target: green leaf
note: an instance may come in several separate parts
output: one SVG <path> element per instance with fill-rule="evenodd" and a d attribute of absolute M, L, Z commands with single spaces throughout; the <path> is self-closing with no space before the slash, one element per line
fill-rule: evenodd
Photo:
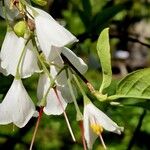
<path fill-rule="evenodd" d="M 112 77 L 111 64 L 110 48 L 109 41 L 109 28 L 105 28 L 101 33 L 98 40 L 97 45 L 97 50 L 101 65 L 102 69 L 103 78 L 101 86 L 99 91 L 102 93 L 102 91 L 110 85 Z"/>
<path fill-rule="evenodd" d="M 150 99 L 150 68 L 145 68 L 147 69 L 142 69 L 131 73 L 129 74 L 119 82 L 119 83 L 116 90 L 116 95 L 110 96 L 109 99 L 127 98 L 135 98 L 146 99 Z"/>
<path fill-rule="evenodd" d="M 117 4 L 103 9 L 104 10 L 100 10 L 93 18 L 92 21 L 92 25 L 91 29 L 98 33 L 102 30 L 115 15 L 122 11 L 126 9 L 129 9 L 132 5 L 130 1 L 128 1 L 126 2 L 121 4 Z"/>
<path fill-rule="evenodd" d="M 87 15 L 83 12 L 85 11 L 79 10 L 78 9 L 78 13 L 86 29 L 87 28 L 89 27 L 86 25 L 90 24 L 89 20 L 89 16 L 88 18 Z"/>
<path fill-rule="evenodd" d="M 92 9 L 90 0 L 82 0 L 82 4 L 84 11 L 84 12 L 86 15 L 87 16 L 89 17 L 87 18 L 91 18 L 92 14 Z"/>
<path fill-rule="evenodd" d="M 92 12 L 92 8 L 90 0 L 82 0 L 82 4 L 83 10 L 78 9 L 78 13 L 87 31 L 88 31 L 89 27 L 91 26 Z"/>
<path fill-rule="evenodd" d="M 125 104 L 124 106 L 137 107 L 142 108 L 148 110 L 150 110 L 150 101 L 146 101 L 142 102 L 138 102 L 133 104 Z"/>

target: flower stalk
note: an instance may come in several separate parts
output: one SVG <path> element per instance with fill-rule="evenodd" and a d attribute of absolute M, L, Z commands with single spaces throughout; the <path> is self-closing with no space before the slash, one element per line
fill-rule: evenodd
<path fill-rule="evenodd" d="M 74 66 L 67 58 L 68 57 L 65 57 L 62 53 L 61 55 L 63 59 L 69 66 L 70 67 L 74 70 L 74 71 L 82 80 L 87 86 L 88 88 L 91 92 L 92 94 L 95 90 L 92 84 L 79 72 Z"/>
<path fill-rule="evenodd" d="M 15 78 L 17 79 L 21 79 L 21 75 L 20 70 L 22 70 L 22 66 L 21 63 L 25 54 L 26 50 L 26 48 L 25 48 L 28 43 L 30 39 L 29 38 L 26 42 L 24 47 L 21 53 L 17 66 Z M 20 67 L 21 65 L 21 69 Z"/>
<path fill-rule="evenodd" d="M 44 71 L 48 76 L 51 81 L 52 79 L 52 77 L 49 72 L 46 66 L 41 58 L 39 54 L 38 49 L 36 42 L 34 38 L 32 38 L 33 44 L 35 47 L 34 49 L 33 49 L 38 59 L 42 66 Z"/>
<path fill-rule="evenodd" d="M 43 112 L 43 108 L 45 107 L 40 107 L 39 114 L 36 124 L 34 132 L 32 138 L 29 150 L 33 150 L 32 149 L 35 139 L 36 135 L 39 125 Z"/>
<path fill-rule="evenodd" d="M 77 121 L 81 121 L 83 118 L 83 116 L 78 105 L 74 94 L 72 85 L 71 84 L 70 78 L 69 77 L 67 82 L 68 82 L 69 89 L 74 103 L 75 108 L 77 113 L 77 118 L 76 116 Z"/>
<path fill-rule="evenodd" d="M 83 121 L 80 121 L 79 124 L 81 132 L 82 140 L 82 142 L 84 150 L 88 150 L 87 149 L 85 138 L 84 133 Z"/>
<path fill-rule="evenodd" d="M 62 109 L 63 109 L 63 114 L 67 124 L 69 130 L 72 138 L 75 143 L 76 141 L 76 140 L 74 135 L 69 121 L 66 113 L 64 109 L 61 101 L 57 92 L 56 88 L 54 88 L 55 93 L 57 97 L 57 101 L 58 100 L 60 104 Z"/>

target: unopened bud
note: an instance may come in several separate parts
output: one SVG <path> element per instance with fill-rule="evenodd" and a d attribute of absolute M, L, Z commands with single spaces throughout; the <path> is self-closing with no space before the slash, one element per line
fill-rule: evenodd
<path fill-rule="evenodd" d="M 47 5 L 47 0 L 32 0 L 34 3 L 40 6 L 44 6 Z"/>
<path fill-rule="evenodd" d="M 16 23 L 14 27 L 14 32 L 15 32 L 17 36 L 21 37 L 25 37 L 24 36 L 28 29 L 27 25 L 25 21 L 20 21 Z"/>

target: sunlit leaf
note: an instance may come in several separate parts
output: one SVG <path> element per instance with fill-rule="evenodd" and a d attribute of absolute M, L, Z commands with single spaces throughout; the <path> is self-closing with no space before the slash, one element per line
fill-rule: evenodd
<path fill-rule="evenodd" d="M 97 50 L 101 65 L 102 69 L 103 78 L 102 83 L 100 88 L 100 92 L 101 92 L 110 85 L 112 77 L 111 64 L 110 48 L 109 41 L 109 29 L 107 28 L 105 28 L 101 33 L 98 40 L 97 46 Z"/>
<path fill-rule="evenodd" d="M 110 99 L 125 98 L 135 98 L 146 99 L 150 99 L 150 68 L 146 68 L 148 69 L 143 69 L 133 72 L 129 74 L 119 82 L 119 83 L 116 90 L 116 95 L 111 96 L 109 97 Z"/>

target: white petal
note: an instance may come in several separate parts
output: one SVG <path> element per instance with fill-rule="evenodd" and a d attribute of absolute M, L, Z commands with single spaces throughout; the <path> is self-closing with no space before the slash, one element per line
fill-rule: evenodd
<path fill-rule="evenodd" d="M 41 72 L 41 70 L 39 68 L 37 61 L 38 61 L 36 56 L 34 52 L 33 51 L 33 43 L 32 45 L 31 41 L 29 41 L 26 47 L 26 51 L 25 56 L 22 62 L 22 66 L 21 68 L 20 66 L 20 71 L 22 75 L 22 78 L 26 78 L 31 76 L 34 72 Z M 21 69 L 22 68 L 22 71 Z"/>
<path fill-rule="evenodd" d="M 74 53 L 69 49 L 65 47 L 64 47 L 62 51 L 62 52 L 73 65 L 81 74 L 84 74 L 87 70 L 88 68 L 84 61 Z"/>
<path fill-rule="evenodd" d="M 17 126 L 21 128 L 22 127 L 24 127 L 33 115 L 35 112 L 35 107 L 31 99 L 27 93 L 23 85 L 21 80 L 15 80 L 15 78 L 10 88 L 3 101 L 0 105 L 0 124 L 4 124 L 13 123 Z"/>
<path fill-rule="evenodd" d="M 78 41 L 75 36 L 74 36 L 66 29 L 54 20 L 49 14 L 42 10 L 35 8 L 34 8 L 38 13 L 38 15 L 35 15 L 35 20 L 36 32 L 38 40 L 40 44 L 41 48 L 44 53 L 46 57 L 47 58 L 51 61 L 52 60 L 60 53 L 61 49 L 60 50 L 59 48 L 57 53 L 51 49 L 52 47 L 53 46 L 61 48 L 62 47 L 68 44 L 70 44 L 74 42 Z M 42 27 L 41 25 L 42 22 Z"/>
<path fill-rule="evenodd" d="M 51 65 L 50 70 L 50 72 L 53 78 L 55 78 L 55 77 L 61 69 L 62 68 L 64 67 L 64 63 L 61 57 L 60 56 L 56 57 L 54 61 L 52 63 L 56 65 Z M 63 71 L 57 76 L 56 81 L 57 85 L 65 85 L 67 82 L 67 75 L 65 70 Z"/>
<path fill-rule="evenodd" d="M 51 89 L 48 95 L 47 100 L 47 104 L 45 108 L 44 109 L 45 114 L 50 115 L 59 115 L 63 113 L 67 105 L 67 103 L 62 96 L 61 91 L 60 92 L 57 88 L 57 92 L 60 99 L 60 102 L 59 99 L 57 97 L 55 91 L 54 93 L 54 89 Z"/>
<path fill-rule="evenodd" d="M 10 74 L 15 75 L 16 71 L 16 68 L 19 60 L 19 56 L 20 56 L 23 49 L 25 45 L 25 40 L 22 38 L 18 38 L 13 31 L 8 31 L 6 34 L 2 47 L 1 52 L 1 56 L 0 54 L 1 60 L 1 64 L 2 68 L 7 70 L 7 74 Z"/>
<path fill-rule="evenodd" d="M 60 99 L 60 102 L 58 99 L 55 92 L 54 93 L 54 89 L 50 89 L 50 90 L 47 97 L 47 104 L 44 108 L 44 110 L 45 114 L 50 115 L 58 115 L 62 114 L 65 109 L 67 105 L 67 101 L 69 101 L 69 96 L 66 96 L 66 94 L 63 90 L 62 92 L 62 88 L 57 86 L 56 88 Z M 37 96 L 39 100 L 41 100 L 45 94 L 50 85 L 50 82 L 48 78 L 45 74 L 42 74 L 39 79 L 38 85 Z M 64 99 L 65 97 L 66 99 L 66 100 Z M 67 99 L 68 97 L 68 100 Z"/>
<path fill-rule="evenodd" d="M 1 72 L 8 75 L 11 74 L 14 76 L 16 75 L 16 71 L 19 60 L 22 52 L 25 46 L 25 44 L 26 40 L 22 38 L 17 37 L 13 31 L 8 30 L 8 31 L 6 34 L 2 47 L 0 56 L 1 60 L 1 67 L 7 72 Z M 37 59 L 35 55 L 31 49 L 33 49 L 33 46 L 30 40 L 26 46 L 26 52 L 22 61 L 22 65 L 20 65 L 20 69 L 23 68 L 20 71 L 22 78 L 25 78 L 30 76 L 35 72 L 39 72 L 40 70 L 37 64 Z"/>
<path fill-rule="evenodd" d="M 39 100 L 41 100 L 46 92 L 50 85 L 50 81 L 47 76 L 46 74 L 41 74 L 39 78 L 37 89 L 37 96 Z"/>
<path fill-rule="evenodd" d="M 57 86 L 57 88 L 61 93 L 62 97 L 67 103 L 71 103 L 73 101 L 69 88 L 67 84 L 62 86 Z M 76 93 L 76 89 L 73 85 L 73 88 L 75 96 L 76 96 L 77 92 Z"/>
<path fill-rule="evenodd" d="M 90 116 L 88 110 L 89 109 L 85 106 L 84 110 L 84 114 L 83 117 L 84 115 L 83 119 L 84 133 L 85 139 L 87 143 L 88 148 L 91 149 L 92 149 L 93 145 L 93 144 L 95 141 L 97 137 L 97 136 L 92 130 L 90 126 Z"/>
<path fill-rule="evenodd" d="M 93 117 L 94 117 L 97 123 L 99 124 L 105 129 L 109 131 L 114 132 L 118 134 L 121 134 L 121 132 L 123 129 L 124 128 L 120 127 L 105 114 L 96 107 L 91 103 L 87 105 L 86 108 L 89 114 L 90 114 L 90 118 L 92 121 Z"/>

